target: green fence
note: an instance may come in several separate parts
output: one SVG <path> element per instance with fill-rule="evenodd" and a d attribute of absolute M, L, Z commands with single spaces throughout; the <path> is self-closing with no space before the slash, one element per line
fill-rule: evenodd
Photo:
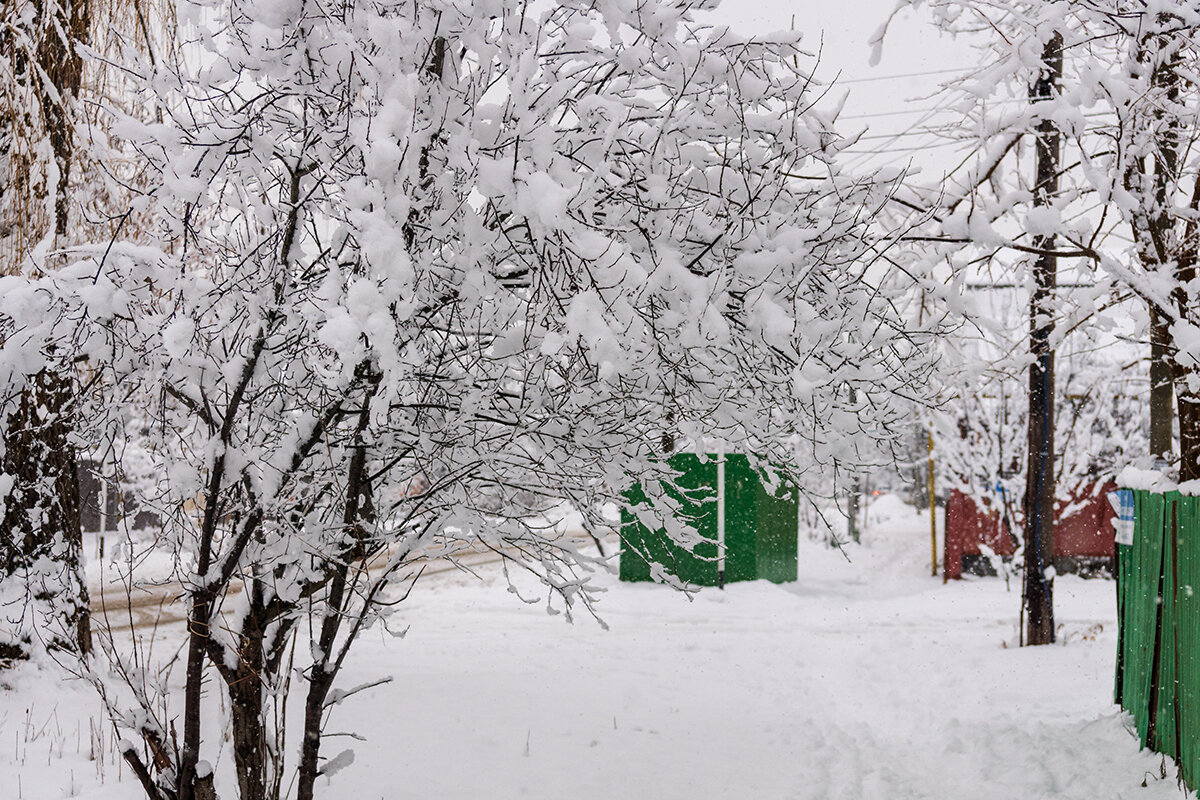
<path fill-rule="evenodd" d="M 1134 491 L 1135 521 L 1133 545 L 1117 544 L 1118 645 L 1115 700 L 1133 716 L 1141 745 L 1175 758 L 1185 783 L 1195 790 L 1200 776 L 1200 502 L 1200 498 L 1186 496 L 1174 491 L 1163 494 L 1146 491 Z"/>
<path fill-rule="evenodd" d="M 663 529 L 652 530 L 638 522 L 631 510 L 648 502 L 640 485 L 626 493 L 627 508 L 622 511 L 621 535 L 624 547 L 620 562 L 621 581 L 654 581 L 656 565 L 687 583 L 713 587 L 720 582 L 718 552 L 718 457 L 681 453 L 670 458 L 668 464 L 680 474 L 674 486 L 665 490 L 679 505 L 679 517 L 704 540 L 690 551 L 671 540 Z M 766 486 L 745 455 L 724 456 L 724 582 L 765 579 L 778 583 L 797 580 L 799 490 L 793 485 Z"/>

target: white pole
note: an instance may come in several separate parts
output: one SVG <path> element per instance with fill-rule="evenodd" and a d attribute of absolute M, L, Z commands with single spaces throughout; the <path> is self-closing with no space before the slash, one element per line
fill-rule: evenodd
<path fill-rule="evenodd" d="M 718 454 L 717 465 L 717 531 L 718 553 L 717 567 L 718 571 L 718 586 L 723 590 L 725 571 L 725 463 L 724 448 L 723 444 Z"/>

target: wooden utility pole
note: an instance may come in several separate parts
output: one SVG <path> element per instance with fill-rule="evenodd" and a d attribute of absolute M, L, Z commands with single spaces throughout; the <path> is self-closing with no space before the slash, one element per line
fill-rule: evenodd
<path fill-rule="evenodd" d="M 1054 354 L 1051 344 L 1054 328 L 1054 296 L 1057 280 L 1057 257 L 1052 254 L 1057 239 L 1052 235 L 1036 235 L 1032 241 L 1034 250 L 1042 251 L 1033 264 L 1034 288 L 1030 303 L 1030 348 L 1032 359 L 1029 374 L 1028 463 L 1025 499 L 1025 574 L 1023 598 L 1026 614 L 1026 643 L 1032 645 L 1053 643 L 1055 639 L 1052 592 L 1054 580 L 1046 574 L 1053 553 L 1054 503 L 1056 484 L 1054 466 Z M 1033 202 L 1035 209 L 1050 206 L 1058 192 L 1061 155 L 1061 135 L 1052 119 L 1044 117 L 1035 128 L 1036 179 Z M 1062 36 L 1056 33 L 1045 44 L 1042 56 L 1042 72 L 1029 93 L 1031 103 L 1049 102 L 1060 89 L 1063 69 Z"/>

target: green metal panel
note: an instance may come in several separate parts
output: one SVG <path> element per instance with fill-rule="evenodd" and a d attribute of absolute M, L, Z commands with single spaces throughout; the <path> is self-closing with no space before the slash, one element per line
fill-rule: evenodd
<path fill-rule="evenodd" d="M 705 540 L 690 551 L 672 541 L 663 529 L 651 530 L 638 522 L 628 508 L 622 510 L 621 535 L 625 551 L 620 559 L 619 576 L 622 581 L 654 581 L 653 564 L 661 565 L 666 571 L 683 581 L 699 585 L 713 586 L 717 585 L 717 539 L 716 490 L 717 468 L 715 459 L 702 460 L 696 454 L 680 453 L 671 457 L 667 463 L 679 473 L 674 485 L 666 488 L 665 493 L 679 504 L 679 515 Z M 641 486 L 635 486 L 625 495 L 628 507 L 636 507 L 649 502 Z"/>
<path fill-rule="evenodd" d="M 1138 490 L 1135 494 L 1135 536 L 1133 546 L 1117 546 L 1118 570 L 1119 656 L 1115 693 L 1121 705 L 1133 715 L 1142 744 L 1177 759 L 1183 781 L 1194 790 L 1200 780 L 1200 500 L 1173 492 L 1163 495 Z"/>
<path fill-rule="evenodd" d="M 757 568 L 759 578 L 778 583 L 797 581 L 798 576 L 798 538 L 799 490 L 795 485 L 781 483 L 773 493 L 769 487 L 758 481 L 759 488 L 758 528 L 759 534 Z"/>
<path fill-rule="evenodd" d="M 724 457 L 725 489 L 725 582 L 764 578 L 775 582 L 794 581 L 797 577 L 798 539 L 798 489 L 792 485 L 781 485 L 775 494 L 768 491 L 746 455 L 735 454 Z M 670 573 L 692 584 L 710 586 L 718 583 L 716 494 L 718 456 L 701 457 L 693 454 L 675 454 L 668 463 L 682 474 L 678 481 L 684 495 L 669 489 L 668 494 L 680 501 L 680 513 L 686 515 L 689 524 L 707 540 L 692 554 L 670 541 L 663 530 L 650 531 L 636 521 L 628 509 L 622 511 L 622 536 L 626 548 L 620 560 L 620 578 L 624 581 L 653 581 L 651 562 L 660 564 Z M 648 502 L 639 486 L 625 495 L 629 508 Z"/>
<path fill-rule="evenodd" d="M 733 454 L 724 457 L 725 489 L 725 581 L 730 582 L 753 580 L 757 578 L 758 538 L 759 479 L 751 467 L 747 455 Z"/>

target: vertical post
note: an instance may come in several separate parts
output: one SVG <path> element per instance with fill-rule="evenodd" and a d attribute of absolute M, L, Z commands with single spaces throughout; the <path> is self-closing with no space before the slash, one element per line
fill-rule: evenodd
<path fill-rule="evenodd" d="M 870 477 L 868 476 L 862 479 L 862 501 L 863 505 L 862 524 L 860 534 L 868 527 L 869 515 L 869 509 L 871 501 L 872 493 Z"/>
<path fill-rule="evenodd" d="M 927 458 L 928 440 L 928 431 L 922 423 L 916 422 L 910 442 L 910 453 L 912 461 L 912 492 L 913 504 L 917 510 L 925 510 L 928 499 L 927 475 L 922 466 L 922 462 Z"/>
<path fill-rule="evenodd" d="M 1037 235 L 1032 239 L 1033 249 L 1043 251 L 1033 264 L 1034 287 L 1030 301 L 1030 352 L 1032 359 L 1029 372 L 1028 463 L 1025 499 L 1025 583 L 1023 601 L 1026 612 L 1026 644 L 1033 645 L 1054 643 L 1055 638 L 1052 595 L 1053 581 L 1047 574 L 1053 551 L 1055 479 L 1054 468 L 1054 355 L 1051 345 L 1054 309 L 1053 297 L 1056 286 L 1057 258 L 1052 252 L 1056 244 L 1055 235 Z M 1061 135 L 1051 117 L 1043 113 L 1035 131 L 1036 177 L 1033 201 L 1034 208 L 1049 207 L 1058 193 L 1061 145 Z M 1044 44 L 1041 74 L 1030 91 L 1030 103 L 1048 103 L 1055 97 L 1061 85 L 1063 67 L 1062 36 L 1056 33 Z"/>
<path fill-rule="evenodd" d="M 928 429 L 926 433 L 927 443 L 927 489 L 929 504 L 930 526 L 931 560 L 931 576 L 936 577 L 938 564 L 937 549 L 936 517 L 935 482 L 935 468 L 933 452 L 934 444 L 932 429 Z"/>
<path fill-rule="evenodd" d="M 105 555 L 105 535 L 108 528 L 108 504 L 109 500 L 108 481 L 108 457 L 106 453 L 101 459 L 99 473 L 100 482 L 99 503 L 98 559 L 102 561 Z"/>
<path fill-rule="evenodd" d="M 723 590 L 725 579 L 725 519 L 726 515 L 725 510 L 726 506 L 725 497 L 725 461 L 724 446 L 722 446 L 718 454 L 717 467 L 717 522 L 718 558 L 717 564 L 718 574 L 718 587 Z"/>

